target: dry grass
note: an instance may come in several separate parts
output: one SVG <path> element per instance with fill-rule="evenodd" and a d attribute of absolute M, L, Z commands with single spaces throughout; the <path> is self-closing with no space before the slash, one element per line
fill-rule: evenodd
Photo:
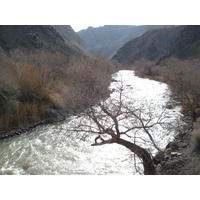
<path fill-rule="evenodd" d="M 84 59 L 71 59 L 71 62 L 68 62 L 61 52 L 53 54 L 44 52 L 40 53 L 28 52 L 22 49 L 18 49 L 11 52 L 10 56 L 0 55 L 0 68 L 1 72 L 0 77 L 0 81 L 5 84 L 5 88 L 1 83 L 0 92 L 0 131 L 7 131 L 16 128 L 21 128 L 26 127 L 33 123 L 38 122 L 48 117 L 58 109 L 64 109 L 73 112 L 76 108 L 83 109 L 85 105 L 88 106 L 102 95 L 106 91 L 111 79 L 110 73 L 115 71 L 117 67 L 117 64 L 112 64 L 107 61 Z M 10 99 L 8 102 L 5 98 Z"/>
<path fill-rule="evenodd" d="M 39 121 L 44 118 L 48 110 L 46 110 L 44 106 L 38 106 L 38 104 L 33 102 L 34 103 L 20 103 L 15 109 L 12 113 L 11 115 L 4 115 L 0 117 L 0 130 L 3 131 L 8 131 L 14 128 L 17 129 L 21 129 L 26 128 L 26 127 Z"/>
<path fill-rule="evenodd" d="M 6 71 L 2 71 L 7 79 L 4 79 L 5 85 L 11 86 L 15 86 L 15 96 L 11 95 L 14 93 L 9 88 L 9 86 L 7 90 L 4 89 L 0 95 L 2 103 L 4 102 L 3 98 L 4 98 L 6 94 L 10 96 L 11 99 L 9 105 L 5 104 L 4 108 L 5 106 L 4 110 L 9 110 L 5 107 L 6 106 L 10 106 L 9 112 L 1 112 L 0 120 L 0 131 L 8 131 L 14 128 L 24 128 L 28 126 L 45 118 L 54 104 L 50 96 L 51 91 L 42 81 L 49 75 L 44 73 L 41 77 L 38 69 L 32 66 L 11 66 Z M 3 73 L 0 75 L 3 76 Z"/>

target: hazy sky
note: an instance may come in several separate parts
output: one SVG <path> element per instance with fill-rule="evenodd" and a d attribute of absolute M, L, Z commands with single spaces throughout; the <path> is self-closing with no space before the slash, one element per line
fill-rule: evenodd
<path fill-rule="evenodd" d="M 194 7 L 195 3 L 192 4 L 193 0 L 188 1 L 178 1 L 170 0 L 166 1 L 154 0 L 148 1 L 150 0 L 125 0 L 121 1 L 111 0 L 103 0 L 99 1 L 91 0 L 77 1 L 79 0 L 72 0 L 70 7 L 75 9 L 67 10 L 67 13 L 71 16 L 67 18 L 66 17 L 58 18 L 61 20 L 61 24 L 70 24 L 76 32 L 81 30 L 86 29 L 90 26 L 95 27 L 106 25 L 180 25 L 199 24 L 198 7 Z M 61 14 L 65 15 L 66 11 Z"/>
<path fill-rule="evenodd" d="M 2 9 L 0 13 L 0 25 L 71 25 L 76 32 L 83 29 L 87 29 L 88 26 L 97 27 L 105 25 L 180 25 L 199 24 L 199 6 L 197 6 L 198 0 L 183 1 L 175 0 L 162 1 L 160 0 L 125 0 L 121 1 L 111 0 L 72 0 L 65 0 L 47 1 L 49 2 L 38 0 L 30 0 L 28 4 L 26 0 L 10 0 L 10 1 L 2 1 L 1 4 Z"/>
<path fill-rule="evenodd" d="M 90 26 L 95 27 L 105 26 L 103 25 L 94 24 L 96 25 L 89 24 L 91 25 L 85 25 L 80 23 L 78 26 L 78 24 L 76 25 L 71 25 L 71 26 L 75 32 L 77 32 L 84 29 L 86 29 Z"/>

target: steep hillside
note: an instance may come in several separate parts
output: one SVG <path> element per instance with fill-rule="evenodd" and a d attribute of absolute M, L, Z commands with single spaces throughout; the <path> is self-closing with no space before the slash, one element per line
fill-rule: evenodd
<path fill-rule="evenodd" d="M 64 53 L 68 56 L 77 54 L 79 53 L 69 46 L 69 45 L 65 44 L 63 39 L 57 31 L 51 26 L 28 26 L 22 25 L 24 26 L 0 26 L 0 45 L 4 50 L 4 51 L 8 52 L 13 49 L 16 48 L 22 47 L 29 50 L 46 51 L 54 53 L 55 52 L 59 51 Z"/>
<path fill-rule="evenodd" d="M 90 58 L 80 49 L 85 47 L 79 42 L 79 38 L 70 26 L 63 27 L 62 37 L 53 26 L 0 26 L 0 117 L 0 139 L 14 134 L 23 132 L 28 128 L 45 122 L 55 122 L 58 120 L 62 120 L 71 113 L 79 112 L 94 104 L 96 99 L 104 97 L 107 93 L 107 89 L 110 82 L 110 68 L 115 69 L 110 63 Z M 77 45 L 82 46 L 79 49 Z"/>
<path fill-rule="evenodd" d="M 192 60 L 200 57 L 200 26 L 198 25 L 188 25 L 190 26 L 186 26 L 181 32 L 179 36 L 175 42 L 173 44 L 170 50 L 170 52 L 168 56 L 172 56 L 171 55 L 175 56 L 180 59 L 192 59 Z"/>
<path fill-rule="evenodd" d="M 70 25 L 54 25 L 53 27 L 55 28 L 64 40 L 67 45 L 71 46 L 71 47 L 76 49 L 78 51 L 86 55 L 86 56 L 93 57 L 91 53 L 92 52 L 90 52 L 86 49 L 84 41 L 80 38 L 78 34 L 72 29 Z"/>
<path fill-rule="evenodd" d="M 167 54 L 171 46 L 172 42 L 173 42 L 178 38 L 179 34 L 184 27 L 183 26 L 179 26 L 177 27 L 171 27 L 156 29 L 148 31 L 141 36 L 132 40 L 124 45 L 112 58 L 125 65 L 131 65 L 136 61 L 145 58 L 150 60 L 157 61 L 162 57 Z"/>
<path fill-rule="evenodd" d="M 53 25 L 53 26 L 59 33 L 65 41 L 66 42 L 71 42 L 77 45 L 82 45 L 80 46 L 85 47 L 85 43 L 84 42 L 74 31 L 71 27 L 70 25 Z"/>
<path fill-rule="evenodd" d="M 92 52 L 99 52 L 106 56 L 111 56 L 115 54 L 119 48 L 123 46 L 124 44 L 132 39 L 142 35 L 144 33 L 149 30 L 156 28 L 160 28 L 163 26 L 140 26 L 120 25 L 108 25 L 101 27 L 97 28 L 89 27 L 88 29 L 79 31 L 78 34 L 85 42 L 87 49 Z"/>

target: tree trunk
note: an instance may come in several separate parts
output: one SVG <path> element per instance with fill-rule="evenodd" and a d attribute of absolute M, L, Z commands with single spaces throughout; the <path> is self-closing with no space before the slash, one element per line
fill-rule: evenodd
<path fill-rule="evenodd" d="M 128 141 L 124 140 L 120 138 L 117 138 L 115 142 L 116 143 L 124 146 L 129 149 L 134 153 L 140 158 L 141 158 L 143 162 L 144 172 L 145 175 L 155 175 L 155 167 L 153 163 L 153 161 L 149 153 L 143 148 L 135 144 Z"/>

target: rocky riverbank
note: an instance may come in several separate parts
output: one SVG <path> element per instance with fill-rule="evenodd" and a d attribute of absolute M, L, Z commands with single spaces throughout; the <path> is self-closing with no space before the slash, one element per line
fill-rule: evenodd
<path fill-rule="evenodd" d="M 157 154 L 155 158 L 157 162 L 156 170 L 158 175 L 196 175 L 200 174 L 200 152 L 195 144 L 196 143 L 196 139 L 194 137 L 194 133 L 199 130 L 200 126 L 200 121 L 198 121 L 194 123 L 192 122 L 189 116 L 185 116 L 183 120 L 185 121 L 187 125 L 185 125 L 183 131 L 182 129 L 176 137 L 175 137 L 174 141 L 169 143 L 166 147 L 163 153 Z"/>

